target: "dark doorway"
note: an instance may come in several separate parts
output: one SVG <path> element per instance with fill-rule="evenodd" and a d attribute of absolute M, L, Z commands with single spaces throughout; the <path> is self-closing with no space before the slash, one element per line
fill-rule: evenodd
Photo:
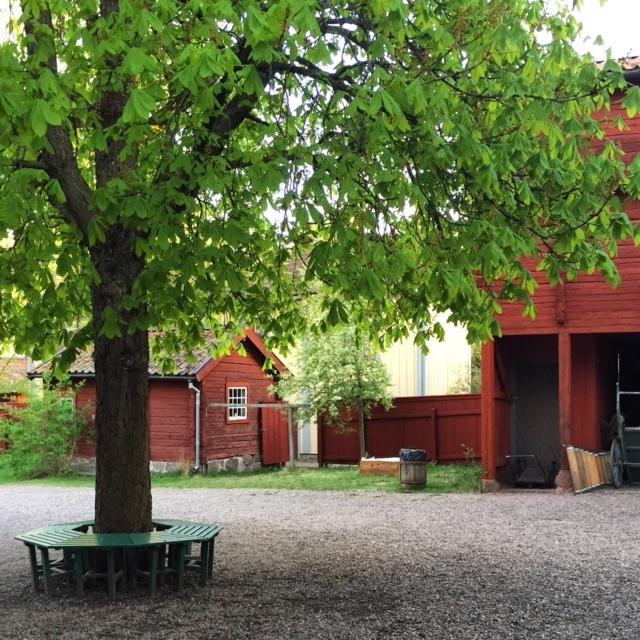
<path fill-rule="evenodd" d="M 543 364 L 537 363 L 516 363 L 513 369 L 512 389 L 514 400 L 512 407 L 511 436 L 511 453 L 515 456 L 525 456 L 534 455 L 545 470 L 560 461 L 562 452 L 559 428 L 559 414 L 558 367 L 556 362 Z"/>

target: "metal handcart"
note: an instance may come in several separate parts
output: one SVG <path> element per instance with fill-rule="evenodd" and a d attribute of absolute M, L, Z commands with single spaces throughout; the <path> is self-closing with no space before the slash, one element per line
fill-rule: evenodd
<path fill-rule="evenodd" d="M 616 394 L 615 436 L 612 442 L 610 451 L 612 470 L 612 478 L 614 487 L 618 488 L 622 485 L 625 478 L 631 483 L 640 483 L 640 426 L 627 426 L 622 410 L 622 403 L 625 398 L 636 396 L 640 396 L 640 391 L 621 391 L 620 370 L 621 353 L 617 354 L 617 371 Z"/>

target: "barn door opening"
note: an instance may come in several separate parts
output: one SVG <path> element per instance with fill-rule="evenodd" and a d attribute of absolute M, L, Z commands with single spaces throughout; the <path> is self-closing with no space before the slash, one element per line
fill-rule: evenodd
<path fill-rule="evenodd" d="M 559 424 L 558 362 L 548 363 L 520 363 L 515 364 L 513 369 L 512 384 L 513 400 L 511 426 L 511 449 L 514 480 L 517 484 L 532 486 L 537 486 L 551 483 L 561 459 L 562 451 Z"/>

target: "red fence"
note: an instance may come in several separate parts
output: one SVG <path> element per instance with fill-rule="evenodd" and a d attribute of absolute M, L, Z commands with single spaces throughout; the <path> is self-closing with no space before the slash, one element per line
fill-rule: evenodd
<path fill-rule="evenodd" d="M 418 448 L 426 450 L 431 461 L 452 462 L 481 459 L 480 394 L 457 395 L 396 398 L 393 407 L 387 411 L 380 407 L 373 409 L 365 427 L 367 453 L 374 457 L 388 457 L 397 456 L 400 448 Z M 318 441 L 318 464 L 346 463 L 355 464 L 359 461 L 358 426 L 357 416 L 353 416 L 346 431 L 325 424 L 323 420 L 319 420 Z"/>

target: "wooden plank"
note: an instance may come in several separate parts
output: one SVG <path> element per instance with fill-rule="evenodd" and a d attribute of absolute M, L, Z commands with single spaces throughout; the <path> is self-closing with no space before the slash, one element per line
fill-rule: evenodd
<path fill-rule="evenodd" d="M 390 458 L 386 459 L 370 458 L 366 459 L 364 458 L 359 461 L 359 471 L 361 475 L 392 476 L 399 476 L 400 468 L 399 458 Z"/>
<path fill-rule="evenodd" d="M 571 335 L 568 333 L 561 333 L 558 337 L 558 366 L 559 386 L 558 390 L 559 398 L 559 421 L 561 444 L 565 447 L 569 445 L 572 441 L 571 432 L 571 384 L 572 380 L 571 353 Z M 568 464 L 566 456 L 562 456 L 561 464 L 561 468 L 568 469 Z"/>
<path fill-rule="evenodd" d="M 573 486 L 576 493 L 582 490 L 582 480 L 580 474 L 577 460 L 576 451 L 573 446 L 567 446 L 566 451 L 567 457 Z"/>
<path fill-rule="evenodd" d="M 481 357 L 482 375 L 481 424 L 483 477 L 488 480 L 496 480 L 496 441 L 495 376 L 495 345 L 493 341 L 489 341 L 482 345 Z"/>

